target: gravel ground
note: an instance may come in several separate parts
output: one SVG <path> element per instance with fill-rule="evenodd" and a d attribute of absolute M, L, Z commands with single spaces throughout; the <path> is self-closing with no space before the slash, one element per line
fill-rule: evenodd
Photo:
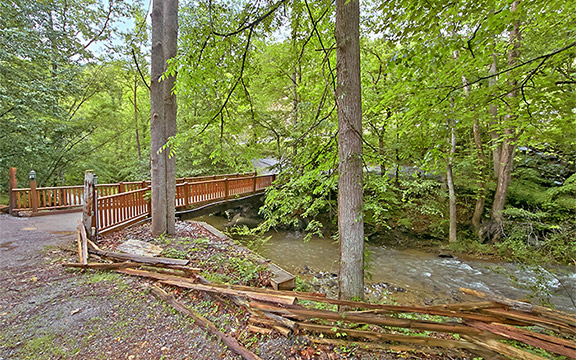
<path fill-rule="evenodd" d="M 17 359 L 239 359 L 218 341 L 207 336 L 205 332 L 149 295 L 146 288 L 147 282 L 109 272 L 85 272 L 66 270 L 59 264 L 65 260 L 75 261 L 75 232 L 46 229 L 44 225 L 51 217 L 54 223 L 69 221 L 68 217 L 57 215 L 34 218 L 18 218 L 0 214 L 0 360 Z M 71 227 L 67 222 L 59 228 Z"/>
<path fill-rule="evenodd" d="M 0 360 L 21 359 L 240 359 L 218 340 L 210 336 L 190 320 L 150 295 L 151 281 L 107 271 L 78 270 L 64 269 L 62 262 L 77 262 L 75 228 L 79 214 L 23 218 L 0 215 Z M 112 234 L 98 241 L 104 248 L 114 250 L 123 240 L 136 239 L 151 242 L 164 248 L 164 256 L 189 259 L 192 265 L 205 269 L 202 275 L 213 281 L 259 286 L 266 285 L 270 275 L 253 257 L 250 251 L 228 239 L 219 237 L 197 223 L 178 222 L 176 237 L 152 238 L 149 233 L 149 224 L 145 223 Z M 300 336 L 283 337 L 277 334 L 264 335 L 247 332 L 248 316 L 245 310 L 223 298 L 217 298 L 198 292 L 164 287 L 178 299 L 211 321 L 222 331 L 237 338 L 240 343 L 266 360 L 281 359 L 329 360 L 334 359 L 455 359 L 451 357 L 377 351 L 372 352 L 329 345 L 311 345 Z"/>

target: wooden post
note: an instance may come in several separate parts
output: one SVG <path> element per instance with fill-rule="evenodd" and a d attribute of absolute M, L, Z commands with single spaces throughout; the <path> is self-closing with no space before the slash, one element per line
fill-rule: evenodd
<path fill-rule="evenodd" d="M 125 192 L 125 184 L 123 182 L 119 182 L 118 191 L 118 193 L 122 193 Z"/>
<path fill-rule="evenodd" d="M 33 215 L 37 213 L 38 211 L 38 195 L 37 191 L 36 174 L 34 170 L 32 170 L 29 175 L 30 183 L 30 194 L 29 198 L 30 202 L 30 207 L 31 205 Z"/>
<path fill-rule="evenodd" d="M 225 191 L 225 200 L 228 201 L 229 193 L 229 183 L 228 178 L 226 178 L 224 179 Z"/>
<path fill-rule="evenodd" d="M 151 199 L 150 195 L 147 200 L 147 207 L 148 217 L 151 217 L 152 213 Z M 151 192 L 151 184 L 148 186 L 147 187 L 148 191 Z"/>
<path fill-rule="evenodd" d="M 184 195 L 185 199 L 184 204 L 187 210 L 190 202 L 190 187 L 187 181 L 185 180 L 183 184 L 184 188 Z"/>
<path fill-rule="evenodd" d="M 10 167 L 9 170 L 9 213 L 14 216 L 14 210 L 17 206 L 16 193 L 12 190 L 17 188 L 17 180 L 16 175 L 17 169 L 13 167 Z"/>
<path fill-rule="evenodd" d="M 85 172 L 84 189 L 84 198 L 83 213 L 82 226 L 84 226 L 87 235 L 90 240 L 93 240 L 92 228 L 93 220 L 92 220 L 95 215 L 95 205 L 94 203 L 95 199 L 94 194 L 95 190 L 94 179 L 94 173 L 89 170 Z"/>
<path fill-rule="evenodd" d="M 252 191 L 254 193 L 256 193 L 257 183 L 257 172 L 254 172 L 254 174 L 252 178 L 253 182 L 253 186 Z"/>

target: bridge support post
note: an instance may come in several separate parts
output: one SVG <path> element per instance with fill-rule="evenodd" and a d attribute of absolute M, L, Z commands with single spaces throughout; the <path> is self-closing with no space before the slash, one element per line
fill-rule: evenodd
<path fill-rule="evenodd" d="M 29 175 L 30 185 L 30 195 L 29 201 L 30 199 L 30 205 L 32 209 L 32 214 L 35 215 L 38 211 L 38 196 L 37 189 L 36 174 L 34 170 L 31 170 Z"/>
<path fill-rule="evenodd" d="M 17 203 L 16 194 L 17 193 L 12 190 L 17 188 L 17 180 L 16 175 L 17 169 L 14 167 L 10 167 L 9 170 L 9 212 L 11 215 L 15 215 L 14 213 L 14 209 L 17 208 Z"/>

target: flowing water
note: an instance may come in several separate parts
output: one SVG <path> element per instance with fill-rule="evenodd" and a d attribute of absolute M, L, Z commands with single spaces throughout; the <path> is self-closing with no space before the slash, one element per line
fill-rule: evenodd
<path fill-rule="evenodd" d="M 545 270 L 532 270 L 512 263 L 439 257 L 436 252 L 432 253 L 419 250 L 389 248 L 381 245 L 367 244 L 369 252 L 368 276 L 367 284 L 385 284 L 388 289 L 406 289 L 390 296 L 400 303 L 441 303 L 465 300 L 458 288 L 463 287 L 499 295 L 515 299 L 528 299 L 534 294 L 534 290 L 548 298 L 551 303 L 561 310 L 575 312 L 573 300 L 576 296 L 576 274 L 573 266 L 558 267 L 554 268 L 554 274 Z M 338 261 L 339 253 L 338 244 L 331 239 L 314 237 L 307 242 L 303 241 L 304 234 L 296 232 L 278 231 L 267 234 L 271 238 L 265 243 L 254 250 L 289 271 L 304 278 L 311 278 L 321 272 L 333 277 L 338 271 Z M 223 231 L 227 223 L 225 218 L 214 216 L 206 216 L 196 220 L 205 221 Z"/>

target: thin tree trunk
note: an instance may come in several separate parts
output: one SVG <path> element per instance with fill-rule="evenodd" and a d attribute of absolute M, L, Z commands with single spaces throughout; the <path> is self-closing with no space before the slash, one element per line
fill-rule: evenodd
<path fill-rule="evenodd" d="M 138 116 L 137 97 L 138 77 L 135 73 L 134 78 L 134 84 L 133 101 L 134 111 L 135 131 L 136 143 L 139 162 L 139 164 L 142 164 L 142 155 L 140 139 L 139 132 Z"/>
<path fill-rule="evenodd" d="M 453 164 L 456 151 L 456 123 L 454 111 L 454 100 L 452 97 L 451 101 L 452 115 L 450 119 L 447 119 L 447 126 L 450 131 L 450 145 L 447 164 L 446 175 L 447 184 L 449 196 L 449 242 L 453 243 L 457 242 L 457 216 L 456 195 L 453 174 Z M 458 51 L 454 51 L 453 55 L 456 62 L 459 56 Z"/>
<path fill-rule="evenodd" d="M 165 154 L 160 151 L 166 140 L 165 134 L 166 127 L 164 117 L 164 113 L 163 84 L 160 80 L 164 69 L 163 34 L 164 25 L 163 4 L 162 0 L 154 0 L 151 16 L 152 20 L 152 40 L 151 63 L 151 84 L 150 88 L 151 104 L 151 121 L 150 126 L 151 148 L 151 206 L 152 216 L 151 232 L 153 236 L 158 236 L 166 232 L 166 221 L 167 217 L 166 200 L 166 163 Z"/>
<path fill-rule="evenodd" d="M 170 59 L 175 57 L 177 53 L 178 13 L 178 0 L 164 0 L 164 54 L 165 64 Z M 166 167 L 166 233 L 170 235 L 175 235 L 175 209 L 176 179 L 175 156 L 171 156 L 172 148 L 167 148 L 164 152 Z M 175 136 L 177 131 L 177 124 L 176 120 L 177 114 L 177 106 L 176 97 L 173 91 L 176 79 L 176 75 L 168 75 L 164 81 L 164 111 L 166 130 L 166 139 Z"/>
<path fill-rule="evenodd" d="M 447 124 L 450 131 L 450 146 L 446 174 L 449 197 L 449 242 L 453 243 L 457 241 L 457 218 L 456 195 L 453 177 L 453 163 L 456 150 L 455 118 L 447 119 Z"/>
<path fill-rule="evenodd" d="M 337 49 L 337 77 L 336 100 L 338 109 L 339 141 L 338 220 L 340 251 L 339 299 L 363 298 L 364 290 L 363 265 L 364 237 L 364 223 L 362 215 L 363 199 L 362 144 L 362 122 L 361 99 L 360 66 L 359 23 L 360 13 L 358 0 L 336 0 L 336 13 L 335 34 Z"/>
<path fill-rule="evenodd" d="M 476 152 L 478 160 L 478 165 L 480 169 L 480 180 L 478 186 L 477 197 L 474 212 L 472 218 L 472 224 L 475 234 L 478 235 L 480 231 L 480 227 L 485 205 L 486 183 L 486 175 L 487 159 L 483 149 L 479 119 L 476 116 L 473 121 L 473 135 Z M 462 76 L 465 96 L 468 98 L 470 93 L 470 87 L 466 76 Z"/>
<path fill-rule="evenodd" d="M 507 112 L 504 118 L 506 128 L 503 134 L 503 139 L 499 163 L 498 182 L 494 198 L 489 226 L 487 230 L 492 242 L 498 242 L 503 234 L 503 221 L 502 214 L 505 204 L 507 195 L 507 191 L 511 178 L 516 147 L 516 127 L 514 123 L 517 117 L 518 106 L 517 101 L 517 81 L 514 74 L 511 74 L 508 83 L 510 90 L 507 96 Z M 518 63 L 520 42 L 519 21 L 514 21 L 512 30 L 510 32 L 510 43 L 511 47 L 508 54 L 508 66 L 513 67 Z M 516 0 L 512 4 L 510 12 L 516 12 L 519 2 L 520 1 Z"/>
<path fill-rule="evenodd" d="M 490 128 L 491 128 L 490 132 L 493 150 L 492 153 L 493 158 L 493 162 L 494 178 L 498 178 L 499 171 L 500 165 L 501 151 L 502 147 L 500 143 L 498 142 L 499 138 L 499 133 L 497 129 L 498 123 L 498 108 L 496 104 L 490 104 L 489 110 L 491 117 Z M 494 75 L 497 73 L 497 58 L 495 52 L 494 54 L 495 49 L 494 48 L 492 56 L 493 60 L 490 66 L 489 74 L 493 76 L 489 79 L 489 88 L 493 89 L 496 87 L 496 83 L 497 79 Z"/>

